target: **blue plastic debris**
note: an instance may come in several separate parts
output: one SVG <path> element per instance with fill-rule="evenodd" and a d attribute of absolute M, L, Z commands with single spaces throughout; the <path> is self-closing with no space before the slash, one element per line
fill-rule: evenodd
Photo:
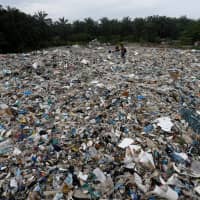
<path fill-rule="evenodd" d="M 31 157 L 32 162 L 35 163 L 37 162 L 37 157 L 38 156 L 34 155 Z"/>
<path fill-rule="evenodd" d="M 26 90 L 26 92 L 25 90 L 23 94 L 26 96 L 30 96 L 32 93 L 32 91 L 28 90 Z"/>
<path fill-rule="evenodd" d="M 4 125 L 0 124 L 0 131 L 5 130 L 5 129 Z"/>
<path fill-rule="evenodd" d="M 77 132 L 76 128 L 72 128 L 71 131 L 71 135 L 74 136 L 75 136 Z"/>
<path fill-rule="evenodd" d="M 114 188 L 115 190 L 124 189 L 125 189 L 125 186 L 123 184 L 119 183 L 117 183 Z"/>
<path fill-rule="evenodd" d="M 116 125 L 116 120 L 112 119 L 110 119 L 109 121 L 108 119 L 108 124 L 112 125 Z"/>
<path fill-rule="evenodd" d="M 130 192 L 129 190 L 129 194 L 132 200 L 140 200 L 140 196 L 138 194 L 131 190 Z"/>
<path fill-rule="evenodd" d="M 175 152 L 174 152 L 170 154 L 171 159 L 175 162 L 180 163 L 185 163 L 185 160 Z"/>
<path fill-rule="evenodd" d="M 200 115 L 199 115 L 194 111 L 196 110 L 183 108 L 180 111 L 180 113 L 183 119 L 185 119 L 186 123 L 187 121 L 189 125 L 193 130 L 195 132 L 198 134 L 200 134 Z"/>
<path fill-rule="evenodd" d="M 120 132 L 121 131 L 125 133 L 128 134 L 129 130 L 127 127 L 121 126 L 120 128 Z"/>
<path fill-rule="evenodd" d="M 140 101 L 145 99 L 145 97 L 141 95 L 138 95 L 137 97 L 137 101 L 138 99 Z"/>
<path fill-rule="evenodd" d="M 179 187 L 175 186 L 174 190 L 175 190 L 180 197 L 181 194 L 181 189 Z"/>
<path fill-rule="evenodd" d="M 157 199 L 153 196 L 152 196 L 147 199 L 149 200 L 155 200 Z"/>
<path fill-rule="evenodd" d="M 24 109 L 21 110 L 20 111 L 19 109 L 18 114 L 25 115 L 29 112 L 28 111 Z"/>
<path fill-rule="evenodd" d="M 97 116 L 95 119 L 96 123 L 101 123 L 102 119 L 102 117 L 101 116 Z"/>
<path fill-rule="evenodd" d="M 69 186 L 72 185 L 73 181 L 73 177 L 71 173 L 69 173 L 64 182 Z"/>
<path fill-rule="evenodd" d="M 144 127 L 144 132 L 146 133 L 148 133 L 154 130 L 152 129 L 154 128 L 152 124 L 150 124 Z"/>

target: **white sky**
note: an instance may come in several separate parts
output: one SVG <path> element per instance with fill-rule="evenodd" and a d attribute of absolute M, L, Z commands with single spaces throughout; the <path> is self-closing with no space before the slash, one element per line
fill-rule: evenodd
<path fill-rule="evenodd" d="M 23 11 L 27 13 L 33 14 L 38 11 L 44 11 L 48 13 L 50 17 L 55 20 L 63 16 L 67 19 L 71 20 L 82 19 L 89 17 L 95 19 L 99 19 L 103 17 L 114 18 L 122 18 L 128 16 L 132 18 L 139 17 L 144 17 L 154 15 L 163 15 L 167 16 L 174 17 L 186 16 L 190 18 L 199 19 L 200 17 L 200 0 L 39 0 L 41 1 L 33 0 L 0 0 L 0 4 L 4 6 L 9 6 L 18 8 Z"/>

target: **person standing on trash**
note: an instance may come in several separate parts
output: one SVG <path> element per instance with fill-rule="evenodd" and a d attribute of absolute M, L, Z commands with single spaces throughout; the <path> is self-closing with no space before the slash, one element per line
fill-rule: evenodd
<path fill-rule="evenodd" d="M 123 44 L 121 42 L 120 47 L 120 49 L 122 61 L 124 64 L 126 60 L 124 59 L 126 59 L 126 55 L 127 51 Z"/>

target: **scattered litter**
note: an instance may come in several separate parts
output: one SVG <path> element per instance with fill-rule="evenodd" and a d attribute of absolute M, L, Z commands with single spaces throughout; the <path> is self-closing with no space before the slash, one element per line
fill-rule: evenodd
<path fill-rule="evenodd" d="M 172 127 L 173 127 L 173 123 L 172 123 L 170 118 L 168 117 L 162 117 L 155 120 L 156 121 L 158 126 L 160 126 L 163 131 L 170 132 Z"/>
<path fill-rule="evenodd" d="M 199 51 L 139 47 L 127 45 L 127 56 L 125 62 L 111 50 L 116 47 L 103 45 L 96 38 L 86 46 L 76 45 L 32 52 L 24 54 L 7 54 L 5 58 L 0 60 L 0 199 L 27 199 L 31 200 L 48 199 L 57 200 L 122 199 L 132 199 L 136 200 L 145 199 L 151 200 L 162 199 L 174 200 L 183 199 L 200 199 L 200 188 L 199 184 L 200 172 L 200 116 L 200 90 Z"/>
<path fill-rule="evenodd" d="M 134 141 L 133 139 L 129 138 L 124 138 L 126 139 L 122 139 L 124 140 L 118 145 L 119 147 L 124 149 L 125 148 L 131 145 Z"/>

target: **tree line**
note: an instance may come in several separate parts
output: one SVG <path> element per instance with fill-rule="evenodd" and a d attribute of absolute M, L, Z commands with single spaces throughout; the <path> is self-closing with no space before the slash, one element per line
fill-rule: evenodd
<path fill-rule="evenodd" d="M 144 18 L 138 18 L 132 19 L 129 17 L 125 17 L 121 20 L 115 19 L 109 19 L 105 17 L 99 20 L 94 20 L 91 18 L 87 18 L 83 20 L 78 20 L 70 22 L 63 17 L 54 22 L 51 18 L 48 18 L 47 12 L 40 11 L 32 15 L 25 13 L 16 8 L 7 7 L 5 8 L 0 5 L 0 53 L 15 52 L 20 52 L 38 49 L 51 46 L 64 45 L 76 43 L 86 43 L 96 38 L 101 42 L 106 42 L 115 43 L 119 41 L 153 43 L 159 43 L 163 41 L 172 42 L 178 42 L 184 45 L 193 45 L 195 41 L 200 41 L 200 19 L 196 20 L 185 17 L 174 18 L 165 16 L 151 16 Z"/>

